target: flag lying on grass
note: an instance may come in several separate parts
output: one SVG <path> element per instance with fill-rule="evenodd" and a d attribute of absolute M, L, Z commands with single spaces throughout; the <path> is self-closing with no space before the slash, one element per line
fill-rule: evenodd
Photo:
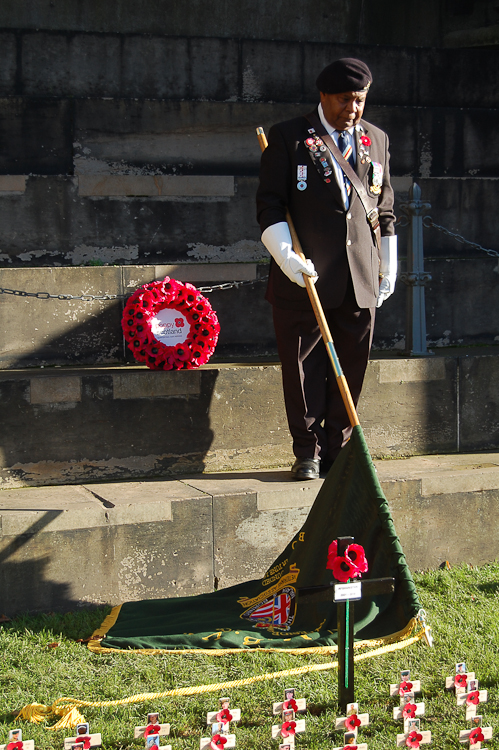
<path fill-rule="evenodd" d="M 399 541 L 360 426 L 357 426 L 329 473 L 303 526 L 269 568 L 262 579 L 250 581 L 215 592 L 189 597 L 129 602 L 115 608 L 94 635 L 97 640 L 90 641 L 89 648 L 97 652 L 109 649 L 155 650 L 244 649 L 259 648 L 289 650 L 329 647 L 336 643 L 336 605 L 331 601 L 300 600 L 300 588 L 325 585 L 332 581 L 331 571 L 326 568 L 329 544 L 340 536 L 351 536 L 364 548 L 370 570 L 362 578 L 395 577 L 395 592 L 362 599 L 355 603 L 355 640 L 396 640 L 410 634 L 420 607 L 414 584 Z"/>

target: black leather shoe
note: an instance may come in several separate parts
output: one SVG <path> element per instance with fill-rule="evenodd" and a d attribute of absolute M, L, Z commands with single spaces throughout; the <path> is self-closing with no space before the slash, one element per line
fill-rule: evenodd
<path fill-rule="evenodd" d="M 320 459 L 302 458 L 297 458 L 291 470 L 294 480 L 308 480 L 319 479 L 320 465 Z"/>

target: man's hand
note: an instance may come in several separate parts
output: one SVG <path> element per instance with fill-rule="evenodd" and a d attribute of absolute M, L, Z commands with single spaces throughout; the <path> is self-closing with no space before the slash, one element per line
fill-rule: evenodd
<path fill-rule="evenodd" d="M 293 250 L 291 236 L 287 222 L 280 222 L 265 229 L 261 238 L 263 243 L 282 271 L 291 281 L 297 284 L 301 287 L 305 287 L 304 275 L 309 276 L 314 284 L 319 279 L 311 259 L 302 260 Z"/>
<path fill-rule="evenodd" d="M 381 307 L 382 303 L 394 292 L 397 275 L 397 236 L 386 236 L 381 238 L 380 259 L 380 274 L 379 293 L 376 305 L 377 308 Z"/>

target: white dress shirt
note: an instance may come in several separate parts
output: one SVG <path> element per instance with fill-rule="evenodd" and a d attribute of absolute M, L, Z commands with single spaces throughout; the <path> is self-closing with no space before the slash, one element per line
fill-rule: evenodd
<path fill-rule="evenodd" d="M 329 124 L 324 115 L 322 104 L 319 104 L 318 111 L 321 122 L 328 133 L 333 139 L 337 147 L 339 134 L 341 132 L 349 133 L 350 139 L 350 145 L 352 146 L 354 163 L 356 163 L 356 141 L 354 135 L 355 128 L 352 127 L 345 131 L 337 131 Z M 345 210 L 348 210 L 350 201 L 346 190 L 343 171 L 334 157 L 332 157 L 335 176 L 338 184 L 340 188 Z"/>

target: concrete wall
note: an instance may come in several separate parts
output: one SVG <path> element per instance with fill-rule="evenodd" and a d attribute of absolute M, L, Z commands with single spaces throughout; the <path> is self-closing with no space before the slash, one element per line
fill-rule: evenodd
<path fill-rule="evenodd" d="M 3 415 L 0 429 L 1 483 L 3 487 L 72 483 L 152 477 L 207 471 L 225 471 L 285 466 L 293 460 L 282 397 L 280 366 L 271 364 L 208 366 L 196 371 L 150 372 L 143 368 L 95 368 L 5 372 L 0 375 L 0 399 Z M 377 457 L 490 450 L 499 448 L 498 356 L 468 356 L 419 359 L 382 359 L 370 361 L 358 413 L 373 456 Z"/>
<path fill-rule="evenodd" d="M 424 200 L 432 202 L 432 219 L 488 248 L 497 248 L 499 148 L 495 136 L 499 95 L 495 84 L 495 51 L 487 48 L 444 49 L 446 36 L 495 22 L 494 3 L 338 0 L 309 7 L 294 2 L 269 8 L 259 3 L 190 3 L 180 9 L 160 0 L 122 1 L 112 11 L 95 2 L 5 2 L 0 9 L 0 264 L 5 268 L 103 265 L 232 263 L 232 274 L 226 269 L 223 281 L 247 277 L 248 269 L 237 266 L 258 263 L 266 257 L 254 215 L 259 149 L 254 128 L 302 114 L 317 103 L 316 74 L 330 60 L 348 54 L 366 59 L 374 74 L 366 116 L 390 134 L 397 211 L 414 177 L 421 183 Z M 497 295 L 498 265 L 480 250 L 460 245 L 432 229 L 425 232 L 427 267 L 436 271 L 428 289 L 428 338 L 436 344 L 491 344 L 498 339 L 499 312 L 477 305 L 477 288 Z M 22 312 L 13 300 L 0 299 L 3 316 L 17 318 L 20 332 L 39 327 L 28 344 L 21 334 L 18 347 L 12 346 L 12 336 L 2 345 L 2 367 L 48 364 L 124 362 L 117 307 L 77 305 L 39 312 L 33 302 Z M 261 285 L 213 296 L 223 322 L 219 356 L 263 355 L 275 351 Z M 376 346 L 404 348 L 404 287 L 379 311 Z M 17 283 L 6 271 L 0 272 L 0 287 L 26 289 L 20 276 Z M 108 274 L 103 293 L 122 285 L 123 274 Z M 32 325 L 29 316 L 34 310 L 43 317 L 44 339 L 40 347 L 40 327 Z M 407 233 L 399 227 L 401 271 L 403 268 Z M 76 293 L 87 288 L 85 279 L 74 277 L 69 287 Z M 44 272 L 38 272 L 30 289 L 43 290 Z M 63 292 L 64 276 L 54 277 L 56 292 Z M 249 324 L 244 313 L 250 306 L 254 314 Z"/>
<path fill-rule="evenodd" d="M 262 0 L 191 0 L 181 5 L 163 0 L 118 0 L 110 6 L 96 0 L 58 0 L 57 4 L 48 0 L 4 0 L 0 8 L 0 27 L 126 33 L 159 33 L 176 36 L 208 36 L 237 37 L 243 25 L 248 38 L 326 41 L 334 40 L 345 43 L 380 44 L 425 46 L 494 44 L 493 29 L 499 22 L 499 13 L 495 0 L 408 0 L 402 4 L 397 0 L 379 0 L 375 4 L 367 0 L 317 0 L 312 6 L 299 0 L 278 0 L 270 5 Z M 456 36 L 470 30 L 476 32 L 474 39 Z M 492 27 L 487 37 L 482 30 Z"/>

